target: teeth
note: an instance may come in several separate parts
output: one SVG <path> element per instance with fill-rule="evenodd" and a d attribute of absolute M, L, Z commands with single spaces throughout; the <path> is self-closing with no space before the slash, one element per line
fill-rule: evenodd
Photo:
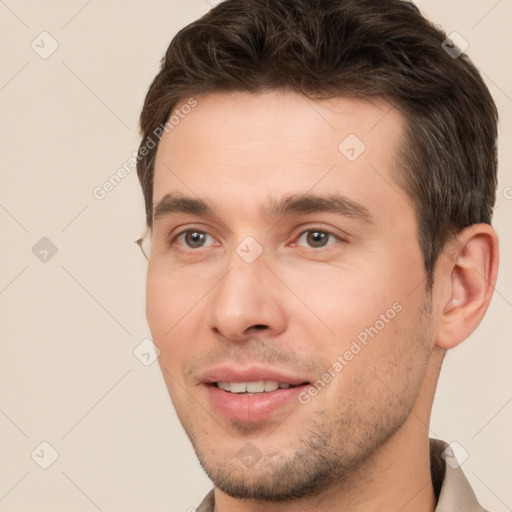
<path fill-rule="evenodd" d="M 256 382 L 252 382 L 246 383 L 246 392 L 253 393 L 260 393 L 264 391 L 267 391 L 266 387 L 266 383 L 263 381 L 258 381 Z M 231 387 L 232 393 L 233 391 L 233 387 Z"/>
<path fill-rule="evenodd" d="M 231 383 L 230 386 L 230 391 L 233 393 L 242 393 L 247 392 L 246 385 L 246 383 Z"/>
<path fill-rule="evenodd" d="M 287 383 L 280 383 L 276 381 L 256 381 L 252 382 L 216 382 L 217 386 L 221 389 L 233 393 L 255 393 L 270 392 L 279 389 L 287 389 L 291 387 L 291 384 Z"/>
<path fill-rule="evenodd" d="M 279 382 L 275 381 L 265 381 L 265 383 L 264 388 L 265 392 L 273 391 L 279 388 Z"/>

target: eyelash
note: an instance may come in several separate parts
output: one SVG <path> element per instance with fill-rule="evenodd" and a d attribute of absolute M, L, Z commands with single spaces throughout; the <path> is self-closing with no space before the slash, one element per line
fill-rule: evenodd
<path fill-rule="evenodd" d="M 319 232 L 327 235 L 334 238 L 339 242 L 344 242 L 344 240 L 337 235 L 327 230 L 318 228 L 310 228 L 303 231 L 294 239 L 297 241 L 304 235 L 308 233 L 315 232 Z M 208 233 L 204 231 L 197 229 L 188 229 L 182 231 L 174 236 L 170 241 L 169 244 L 172 247 L 180 237 L 189 233 L 193 232 L 200 233 L 205 235 L 212 236 Z M 308 248 L 314 251 L 328 247 L 334 244 L 329 244 L 319 247 L 310 247 Z M 206 247 L 192 248 L 184 246 L 187 248 L 184 250 L 198 251 Z"/>

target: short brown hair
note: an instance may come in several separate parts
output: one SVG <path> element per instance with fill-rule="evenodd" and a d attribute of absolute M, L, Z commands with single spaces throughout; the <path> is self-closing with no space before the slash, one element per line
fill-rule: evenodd
<path fill-rule="evenodd" d="M 145 199 L 147 226 L 152 227 L 153 172 L 157 145 L 147 152 L 148 141 L 157 128 L 165 124 L 178 102 L 195 94 L 214 92 L 244 91 L 255 93 L 278 89 L 287 89 L 317 100 L 341 96 L 364 97 L 381 97 L 402 111 L 407 127 L 399 153 L 395 180 L 412 199 L 418 223 L 418 236 L 427 275 L 427 290 L 432 288 L 435 263 L 447 240 L 465 227 L 481 222 L 490 224 L 496 197 L 497 177 L 497 110 L 491 95 L 478 71 L 467 56 L 447 51 L 446 34 L 423 17 L 413 3 L 397 0 L 225 0 L 202 17 L 180 30 L 172 40 L 146 96 L 140 119 L 142 137 L 137 168 Z"/>

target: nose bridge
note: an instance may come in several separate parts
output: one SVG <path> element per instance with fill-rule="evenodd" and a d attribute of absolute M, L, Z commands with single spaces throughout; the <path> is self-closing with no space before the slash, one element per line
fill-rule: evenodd
<path fill-rule="evenodd" d="M 266 266 L 266 260 L 263 247 L 252 237 L 246 237 L 233 249 L 226 262 L 226 268 L 227 272 L 215 288 L 211 304 L 210 327 L 229 339 L 242 339 L 249 328 L 256 326 L 264 326 L 275 333 L 280 332 L 285 326 L 285 315 L 279 296 L 279 290 L 274 286 L 269 285 L 270 272 Z"/>
<path fill-rule="evenodd" d="M 228 272 L 220 282 L 216 292 L 216 303 L 221 304 L 233 311 L 239 310 L 239 314 L 242 314 L 244 308 L 250 304 L 254 307 L 258 307 L 260 293 L 264 296 L 266 287 L 262 286 L 266 278 L 266 267 L 265 256 L 262 249 L 260 254 L 256 255 L 254 246 L 251 241 L 243 240 L 231 253 L 227 261 L 226 266 Z M 269 296 L 266 300 L 271 300 Z"/>
<path fill-rule="evenodd" d="M 257 284 L 263 282 L 264 266 L 262 259 L 257 263 L 248 264 L 242 260 L 236 253 L 230 259 L 228 266 L 228 271 L 224 278 L 220 282 L 217 288 L 217 300 L 224 300 L 236 298 L 242 299 L 246 295 L 250 298 L 255 296 L 257 292 L 256 288 Z M 247 303 L 247 297 L 244 302 Z"/>
<path fill-rule="evenodd" d="M 226 268 L 229 272 L 224 281 L 226 281 L 225 285 L 233 288 L 253 285 L 253 283 L 261 283 L 268 271 L 266 267 L 266 253 L 262 244 L 252 235 L 246 235 L 235 245 L 229 248 L 226 264 Z"/>

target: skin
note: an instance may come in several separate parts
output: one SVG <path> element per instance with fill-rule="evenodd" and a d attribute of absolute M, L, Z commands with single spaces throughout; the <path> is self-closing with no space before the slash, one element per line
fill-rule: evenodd
<path fill-rule="evenodd" d="M 159 363 L 175 409 L 203 467 L 214 483 L 217 509 L 227 511 L 357 510 L 433 512 L 435 505 L 429 466 L 428 423 L 443 354 L 471 334 L 485 314 L 496 278 L 498 259 L 497 237 L 492 227 L 480 223 L 462 231 L 439 258 L 431 296 L 425 290 L 426 276 L 419 244 L 413 202 L 394 180 L 396 150 L 405 127 L 401 114 L 383 100 L 339 98 L 314 102 L 287 90 L 254 95 L 239 93 L 199 95 L 194 110 L 160 140 L 154 178 L 154 206 L 169 192 L 205 199 L 218 215 L 214 218 L 182 213 L 155 220 L 147 280 L 147 317 L 154 341 L 160 350 Z M 224 417 L 213 407 L 201 379 L 202 372 L 221 364 L 244 368 L 256 363 L 316 380 L 350 347 L 354 338 L 398 302 L 402 309 L 307 405 L 294 401 L 260 422 L 236 421 Z M 328 212 L 290 215 L 271 220 L 260 212 L 267 199 L 307 193 L 342 194 L 368 209 L 373 223 Z M 337 148 L 348 134 L 356 134 L 367 148 L 355 161 L 349 161 Z M 263 247 L 263 252 L 252 264 L 242 260 L 235 248 L 249 235 Z M 186 229 L 206 232 L 203 248 L 187 247 L 185 237 L 173 238 Z M 236 455 L 251 442 L 261 458 L 249 468 Z M 311 236 L 311 230 L 332 233 L 324 246 Z"/>

